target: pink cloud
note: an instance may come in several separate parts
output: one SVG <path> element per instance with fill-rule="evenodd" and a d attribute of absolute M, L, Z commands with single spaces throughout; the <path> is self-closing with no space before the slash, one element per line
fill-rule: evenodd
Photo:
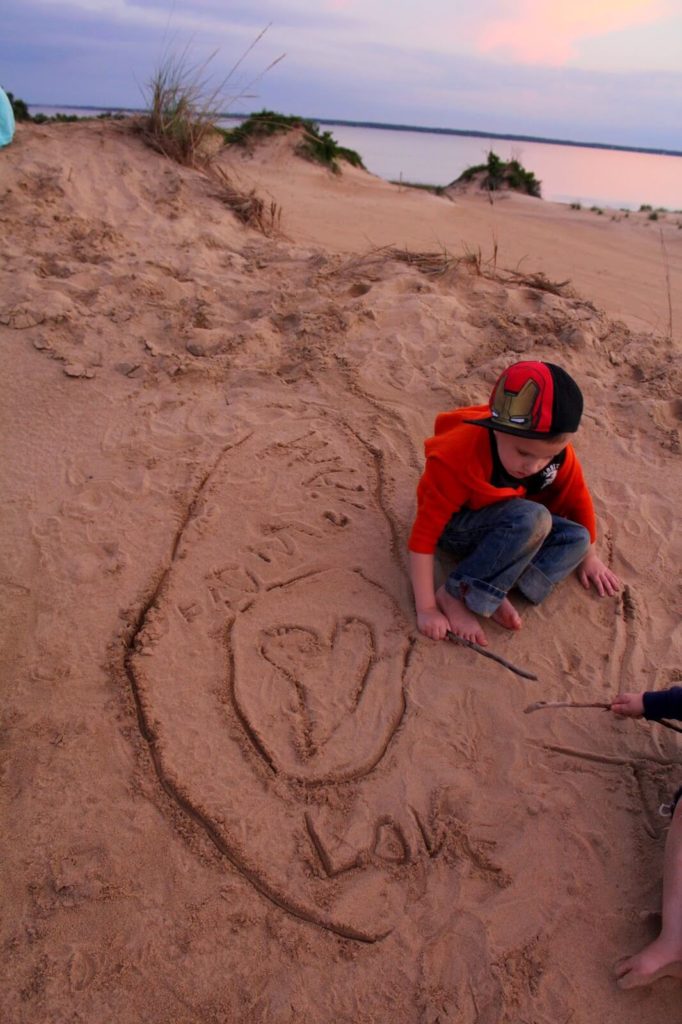
<path fill-rule="evenodd" d="M 603 35 L 626 28 L 655 21 L 667 13 L 669 6 L 668 0 L 573 0 L 569 3 L 556 3 L 545 0 L 517 0 L 514 12 L 509 17 L 492 20 L 483 27 L 477 38 L 477 47 L 480 52 L 510 56 L 524 63 L 563 64 L 576 54 L 577 44 L 584 38 Z"/>

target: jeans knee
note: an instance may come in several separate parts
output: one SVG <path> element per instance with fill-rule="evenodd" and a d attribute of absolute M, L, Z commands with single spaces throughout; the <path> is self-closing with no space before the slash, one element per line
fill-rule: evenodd
<path fill-rule="evenodd" d="M 586 527 L 576 524 L 576 537 L 574 542 L 576 547 L 580 552 L 581 559 L 586 555 L 591 545 L 591 537 L 589 532 Z"/>
<path fill-rule="evenodd" d="M 550 533 L 552 529 L 552 516 L 549 510 L 542 504 L 524 499 L 519 499 L 519 508 L 518 525 L 528 538 L 538 543 L 543 541 Z"/>

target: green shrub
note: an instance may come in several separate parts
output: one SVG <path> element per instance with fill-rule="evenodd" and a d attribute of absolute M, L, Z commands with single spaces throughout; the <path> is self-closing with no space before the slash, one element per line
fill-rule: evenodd
<path fill-rule="evenodd" d="M 31 121 L 31 116 L 27 104 L 21 99 L 14 96 L 13 93 L 8 91 L 6 94 L 11 104 L 15 120 L 16 122 L 25 121 Z"/>
<path fill-rule="evenodd" d="M 516 160 L 511 160 L 507 165 L 506 179 L 511 188 L 539 198 L 541 194 L 541 184 L 536 178 L 533 172 L 527 170 Z"/>
<path fill-rule="evenodd" d="M 75 115 L 67 115 L 59 113 L 50 116 L 40 113 L 38 113 L 31 118 L 32 122 L 37 124 L 56 123 L 69 123 L 84 120 L 88 120 L 88 116 L 82 117 Z"/>
<path fill-rule="evenodd" d="M 261 138 L 280 133 L 285 133 L 293 129 L 302 128 L 312 131 L 315 127 L 313 122 L 297 116 L 281 114 L 263 109 L 259 112 L 251 115 L 234 129 L 223 131 L 227 141 L 236 144 L 244 144 L 253 138 Z"/>
<path fill-rule="evenodd" d="M 505 162 L 491 150 L 485 164 L 475 165 L 465 169 L 455 183 L 470 181 L 478 175 L 482 175 L 481 188 L 491 191 L 495 191 L 506 187 L 539 198 L 541 197 L 541 182 L 537 180 L 533 172 L 527 170 L 515 159 Z"/>
<path fill-rule="evenodd" d="M 226 140 L 230 143 L 243 145 L 252 139 L 267 137 L 274 134 L 298 130 L 302 131 L 302 140 L 297 148 L 300 154 L 326 166 L 336 173 L 340 170 L 338 161 L 343 160 L 355 167 L 365 168 L 361 158 L 356 151 L 339 145 L 333 137 L 330 131 L 321 132 L 316 122 L 293 115 L 284 115 L 272 111 L 264 110 L 252 115 L 234 129 L 224 132 Z"/>

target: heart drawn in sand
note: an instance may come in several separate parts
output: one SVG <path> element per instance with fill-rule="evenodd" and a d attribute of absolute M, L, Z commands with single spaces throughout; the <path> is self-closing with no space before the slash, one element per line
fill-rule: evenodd
<path fill-rule="evenodd" d="M 379 762 L 405 710 L 402 684 L 406 653 L 405 627 L 388 594 L 356 571 L 329 570 L 300 577 L 257 597 L 248 610 L 236 618 L 232 635 L 235 703 L 241 719 L 257 749 L 274 768 L 302 781 L 333 781 L 362 776 Z"/>
<path fill-rule="evenodd" d="M 303 759 L 315 757 L 336 731 L 345 717 L 355 713 L 365 687 L 372 662 L 374 644 L 370 626 L 360 619 L 341 619 L 336 623 L 331 636 L 323 636 L 313 630 L 302 627 L 281 627 L 263 639 L 262 655 L 277 670 L 282 686 L 289 691 L 285 699 L 297 711 L 300 753 Z"/>

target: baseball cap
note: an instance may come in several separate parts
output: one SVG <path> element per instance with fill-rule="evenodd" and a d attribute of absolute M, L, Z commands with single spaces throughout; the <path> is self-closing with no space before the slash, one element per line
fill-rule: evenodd
<path fill-rule="evenodd" d="M 537 361 L 520 361 L 507 368 L 499 377 L 492 391 L 489 402 L 490 416 L 466 422 L 526 438 L 539 438 L 566 433 L 573 433 L 578 429 L 583 409 L 583 397 L 579 387 L 567 372 L 555 364 Z"/>

